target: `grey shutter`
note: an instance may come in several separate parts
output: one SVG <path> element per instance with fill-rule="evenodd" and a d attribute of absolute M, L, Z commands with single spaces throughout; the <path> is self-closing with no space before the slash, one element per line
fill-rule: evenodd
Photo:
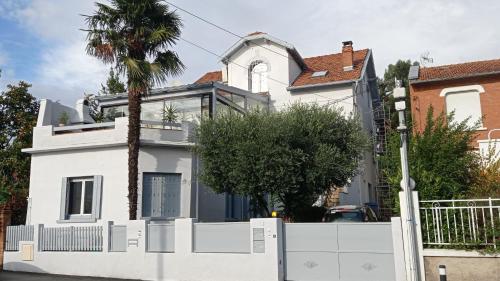
<path fill-rule="evenodd" d="M 170 218 L 179 217 L 180 215 L 180 203 L 181 181 L 181 174 L 168 174 L 163 177 L 163 189 L 164 203 L 162 207 L 163 211 L 163 215 Z"/>
<path fill-rule="evenodd" d="M 161 217 L 162 215 L 162 186 L 163 178 L 159 175 L 152 175 L 152 180 L 151 178 L 152 186 L 152 212 L 151 216 L 154 217 Z"/>
<path fill-rule="evenodd" d="M 152 211 L 152 188 L 151 175 L 145 174 L 143 175 L 143 179 L 142 206 L 142 217 L 151 217 Z"/>
<path fill-rule="evenodd" d="M 100 219 L 101 214 L 101 202 L 102 188 L 103 176 L 97 175 L 93 177 L 93 190 L 92 211 L 92 216 L 96 219 Z"/>
<path fill-rule="evenodd" d="M 69 188 L 68 179 L 67 177 L 63 177 L 62 179 L 61 192 L 60 211 L 60 220 L 65 220 L 66 218 L 68 204 Z"/>

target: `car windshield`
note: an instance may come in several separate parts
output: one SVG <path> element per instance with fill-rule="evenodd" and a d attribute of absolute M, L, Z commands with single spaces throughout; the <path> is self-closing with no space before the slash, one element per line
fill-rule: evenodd
<path fill-rule="evenodd" d="M 344 212 L 334 212 L 326 215 L 325 220 L 325 222 L 363 222 L 363 217 L 361 212 L 357 211 L 346 211 L 348 212 L 342 211 Z"/>

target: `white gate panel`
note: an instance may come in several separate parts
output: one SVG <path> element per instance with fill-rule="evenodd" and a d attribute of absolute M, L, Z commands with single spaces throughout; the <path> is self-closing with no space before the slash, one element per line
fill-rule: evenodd
<path fill-rule="evenodd" d="M 394 256 L 391 223 L 285 223 L 284 230 L 285 264 L 286 280 L 303 281 L 389 281 L 395 280 Z"/>

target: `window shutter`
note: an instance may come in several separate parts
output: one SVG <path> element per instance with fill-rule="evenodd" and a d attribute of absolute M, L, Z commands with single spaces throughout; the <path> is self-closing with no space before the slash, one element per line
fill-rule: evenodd
<path fill-rule="evenodd" d="M 477 121 L 481 121 L 482 114 L 481 111 L 481 106 L 479 92 L 475 91 L 468 91 L 462 92 L 450 93 L 446 95 L 446 107 L 448 115 L 454 111 L 454 121 L 458 123 L 463 121 L 468 118 L 470 118 L 467 123 L 470 126 L 474 126 Z M 479 125 L 482 126 L 482 124 Z"/>
<path fill-rule="evenodd" d="M 93 177 L 93 182 L 94 182 L 93 187 L 93 191 L 92 210 L 92 216 L 96 219 L 100 219 L 101 204 L 102 188 L 103 176 L 98 175 Z"/>
<path fill-rule="evenodd" d="M 65 220 L 66 218 L 68 204 L 69 190 L 68 179 L 67 177 L 63 177 L 62 180 L 61 192 L 60 211 L 60 220 Z"/>

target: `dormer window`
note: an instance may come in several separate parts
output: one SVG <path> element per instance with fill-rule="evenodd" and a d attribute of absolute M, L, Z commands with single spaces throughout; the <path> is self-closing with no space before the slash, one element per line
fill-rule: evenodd
<path fill-rule="evenodd" d="M 249 91 L 255 93 L 268 92 L 268 76 L 269 68 L 267 64 L 262 61 L 255 61 L 250 65 L 249 70 Z"/>

